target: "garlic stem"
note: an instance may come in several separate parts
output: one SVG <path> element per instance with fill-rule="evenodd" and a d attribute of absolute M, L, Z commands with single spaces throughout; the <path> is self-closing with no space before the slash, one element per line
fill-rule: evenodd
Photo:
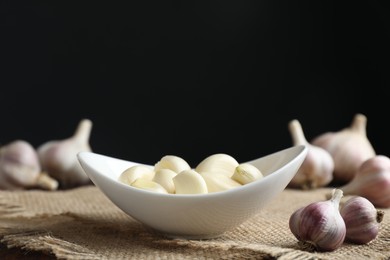
<path fill-rule="evenodd" d="M 354 132 L 358 133 L 363 136 L 367 136 L 366 135 L 367 117 L 364 115 L 359 113 L 355 115 L 352 122 L 350 126 L 350 130 Z"/>
<path fill-rule="evenodd" d="M 81 144 L 85 144 L 89 143 L 90 136 L 92 127 L 92 121 L 88 119 L 82 119 L 79 123 L 76 129 L 72 138 Z"/>
<path fill-rule="evenodd" d="M 308 142 L 304 134 L 302 127 L 300 123 L 297 119 L 295 119 L 291 121 L 290 122 L 288 125 L 289 129 L 292 139 L 293 144 L 296 145 L 303 145 L 308 144 Z"/>
<path fill-rule="evenodd" d="M 339 210 L 339 208 L 340 202 L 343 196 L 343 191 L 340 189 L 333 189 L 332 192 L 332 196 L 330 200 L 333 204 L 335 208 L 335 209 Z"/>

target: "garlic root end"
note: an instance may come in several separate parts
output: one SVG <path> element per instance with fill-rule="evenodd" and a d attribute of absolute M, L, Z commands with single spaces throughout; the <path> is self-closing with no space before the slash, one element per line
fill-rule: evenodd
<path fill-rule="evenodd" d="M 381 223 L 384 217 L 385 212 L 381 210 L 377 210 L 377 214 L 376 219 L 377 223 Z"/>
<path fill-rule="evenodd" d="M 36 186 L 43 189 L 48 190 L 57 190 L 59 186 L 59 184 L 57 180 L 51 177 L 45 172 L 41 172 L 38 177 L 36 182 Z"/>

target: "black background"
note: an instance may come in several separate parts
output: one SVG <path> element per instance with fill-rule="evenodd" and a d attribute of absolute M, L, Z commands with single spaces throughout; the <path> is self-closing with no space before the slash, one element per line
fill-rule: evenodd
<path fill-rule="evenodd" d="M 173 154 L 181 156 L 193 165 L 208 155 L 218 152 L 229 153 L 240 161 L 250 160 L 291 146 L 291 138 L 286 125 L 293 117 L 300 120 L 308 141 L 326 131 L 337 131 L 348 126 L 356 112 L 367 115 L 367 134 L 377 153 L 390 155 L 389 96 L 389 51 L 390 41 L 389 8 L 381 1 L 358 1 L 211 1 L 206 3 L 181 1 L 128 1 L 124 3 L 87 1 L 0 1 L 0 66 L 1 106 L 0 143 L 4 144 L 16 139 L 24 139 L 37 146 L 47 141 L 71 137 L 80 119 L 89 117 L 93 122 L 90 144 L 95 152 L 138 162 L 155 163 L 162 155 Z"/>

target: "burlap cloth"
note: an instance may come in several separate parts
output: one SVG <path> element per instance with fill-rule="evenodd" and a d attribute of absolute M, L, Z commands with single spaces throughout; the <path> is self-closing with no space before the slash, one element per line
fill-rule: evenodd
<path fill-rule="evenodd" d="M 66 191 L 42 191 L 38 190 L 20 191 L 0 191 L 0 236 L 1 242 L 11 248 L 18 248 L 34 251 L 40 251 L 54 255 L 59 259 L 355 259 L 390 259 L 390 209 L 383 209 L 385 213 L 378 238 L 365 245 L 358 245 L 346 243 L 333 252 L 318 252 L 308 251 L 300 248 L 288 226 L 288 220 L 293 211 L 312 202 L 325 199 L 325 194 L 329 193 L 331 189 L 325 188 L 309 191 L 302 191 L 287 189 L 277 197 L 261 212 L 235 229 L 217 238 L 206 240 L 169 239 L 157 233 L 152 232 L 117 208 L 96 186 L 86 186 Z"/>

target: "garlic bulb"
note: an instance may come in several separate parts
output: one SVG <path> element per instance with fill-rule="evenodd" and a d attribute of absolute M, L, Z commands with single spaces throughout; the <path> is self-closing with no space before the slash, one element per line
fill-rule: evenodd
<path fill-rule="evenodd" d="M 325 186 L 329 184 L 333 179 L 334 163 L 333 159 L 329 152 L 321 147 L 310 144 L 307 140 L 304 134 L 302 127 L 300 123 L 297 119 L 289 121 L 288 127 L 293 141 L 293 145 L 306 145 L 308 148 L 308 152 L 305 159 L 295 175 L 288 185 L 290 187 L 295 188 L 308 189 L 312 189 Z"/>
<path fill-rule="evenodd" d="M 366 198 L 377 207 L 388 208 L 390 207 L 390 158 L 384 155 L 378 155 L 374 157 L 367 160 L 361 164 L 356 173 L 353 179 L 348 183 L 343 186 L 339 187 L 343 191 L 345 195 L 358 195 Z"/>
<path fill-rule="evenodd" d="M 365 115 L 356 113 L 350 126 L 337 132 L 328 132 L 318 136 L 311 141 L 311 144 L 321 147 L 328 151 L 334 159 L 334 171 L 333 175 L 334 179 L 342 183 L 346 183 L 352 179 L 360 165 L 366 160 L 375 156 L 376 153 L 366 135 L 366 129 L 367 119 Z"/>
<path fill-rule="evenodd" d="M 324 201 L 310 203 L 310 204 L 297 210 L 290 216 L 289 223 L 289 227 L 294 236 L 303 244 L 311 248 L 312 247 L 319 251 L 332 251 L 338 248 L 343 244 L 346 234 L 346 228 L 345 223 L 339 211 L 339 207 L 340 201 L 343 196 L 343 192 L 338 189 L 334 189 L 333 194 L 331 199 Z"/>
<path fill-rule="evenodd" d="M 375 208 L 375 207 L 370 201 L 363 197 L 359 196 L 354 196 L 341 205 L 340 213 L 344 220 L 346 225 L 346 240 L 358 244 L 365 244 L 371 241 L 376 238 L 379 232 L 380 222 L 383 220 L 384 212 Z"/>
<path fill-rule="evenodd" d="M 43 144 L 37 148 L 39 158 L 42 169 L 54 178 L 58 180 L 61 188 L 71 188 L 92 183 L 82 168 L 77 159 L 77 153 L 84 151 L 91 151 L 91 148 L 89 144 L 89 140 L 92 126 L 91 120 L 87 119 L 82 119 L 79 123 L 75 132 L 74 135 L 66 139 L 49 141 Z"/>
<path fill-rule="evenodd" d="M 58 187 L 58 182 L 54 179 L 48 176 L 46 173 L 42 172 L 37 153 L 33 146 L 29 143 L 23 140 L 15 140 L 0 148 L 0 189 L 13 190 L 27 189 L 36 187 L 48 190 L 56 190 Z"/>

